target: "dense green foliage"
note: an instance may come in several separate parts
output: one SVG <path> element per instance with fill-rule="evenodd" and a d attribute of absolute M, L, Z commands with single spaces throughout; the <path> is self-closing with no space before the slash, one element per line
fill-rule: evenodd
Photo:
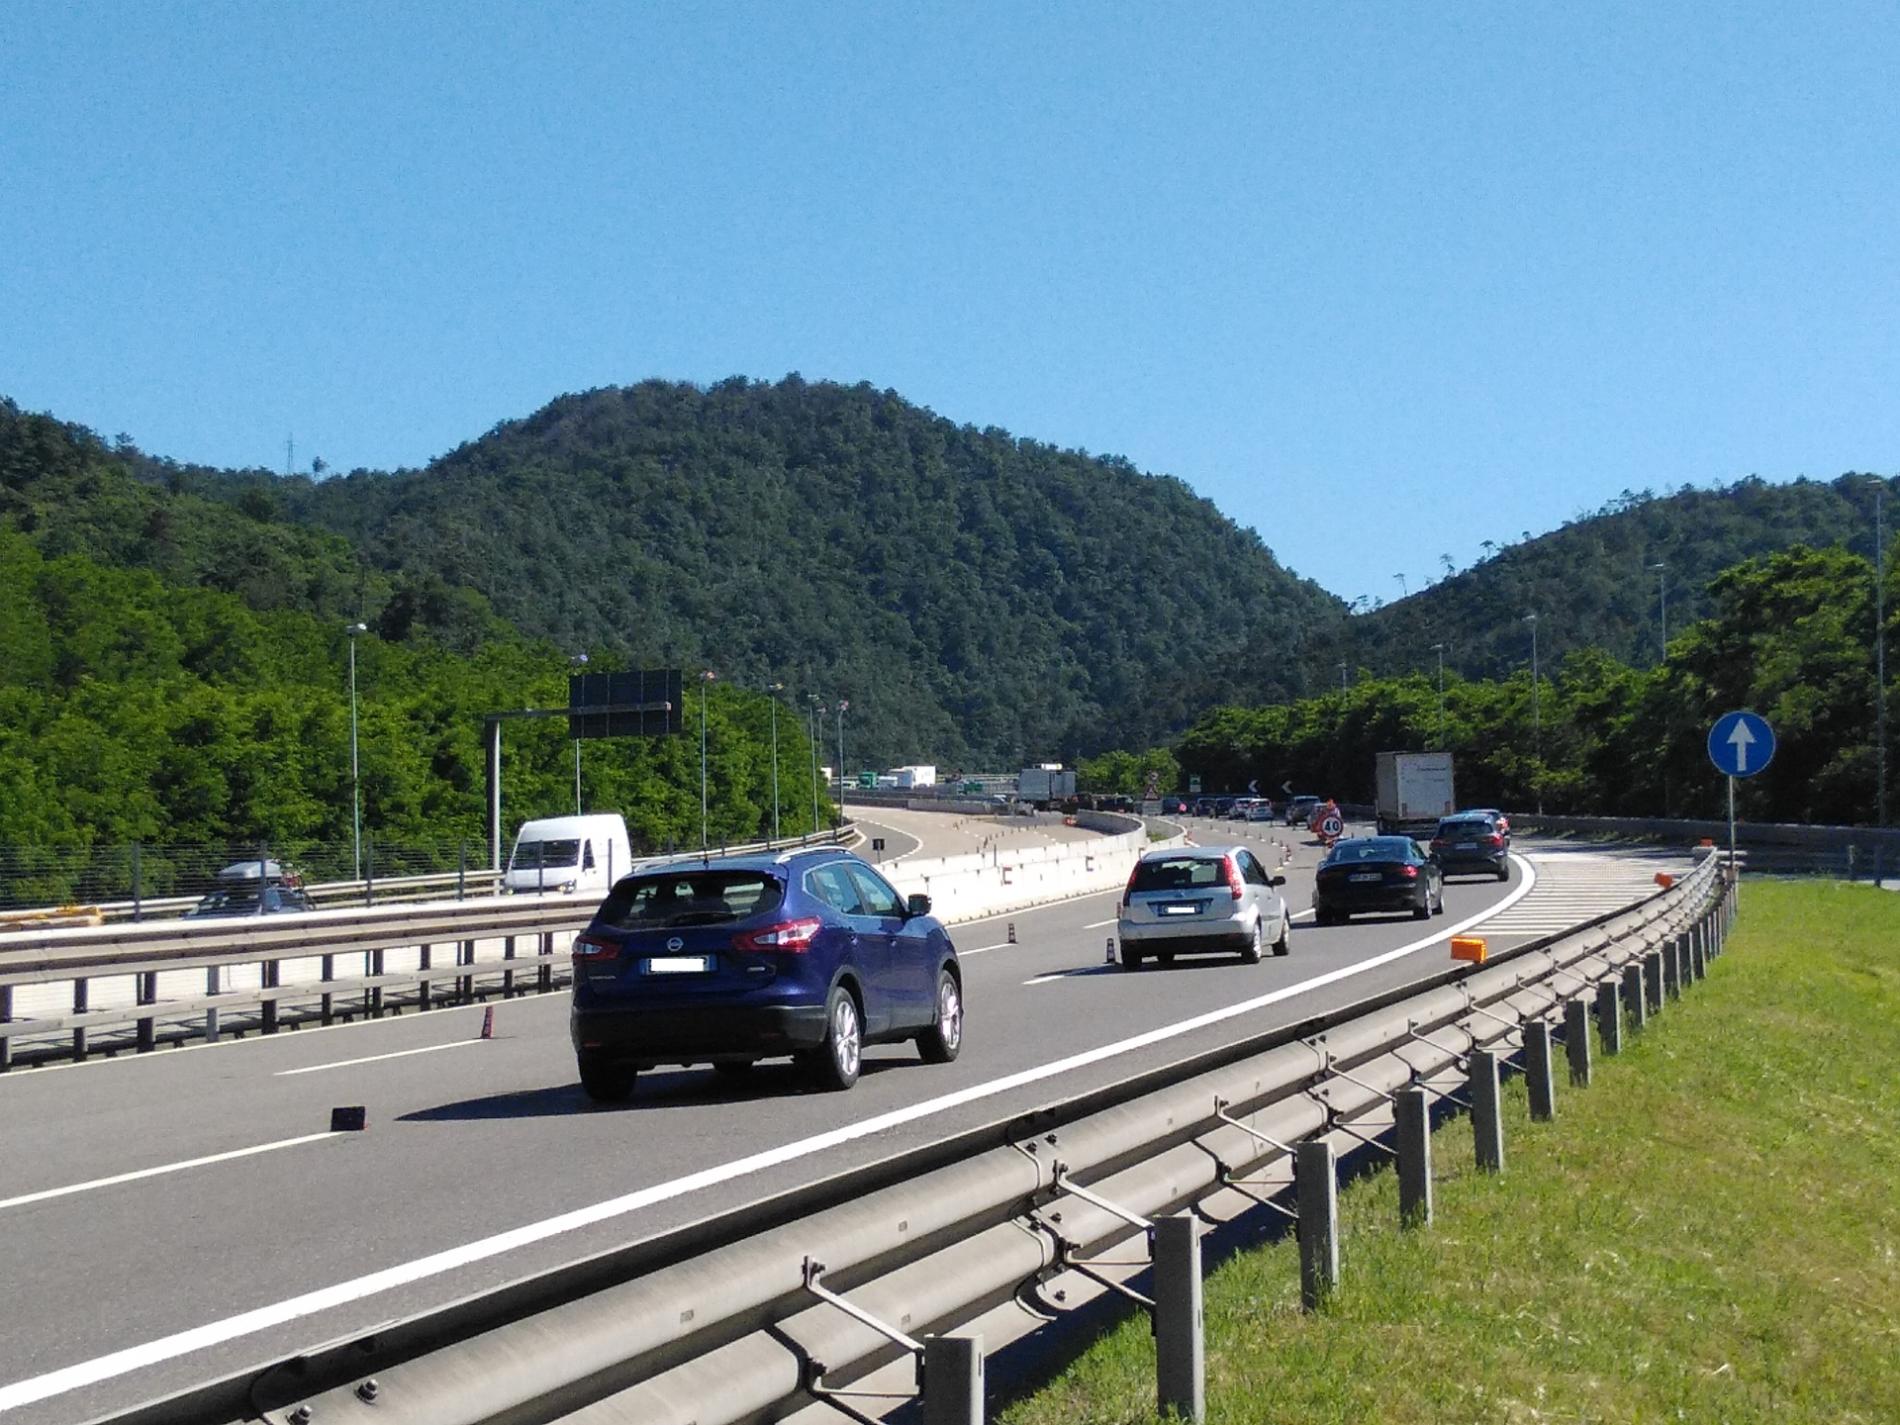
<path fill-rule="evenodd" d="M 1745 706 L 1765 716 L 1778 732 L 1778 752 L 1770 768 L 1738 785 L 1738 812 L 1753 819 L 1853 823 L 1874 821 L 1876 803 L 1874 602 L 1871 563 L 1847 551 L 1797 548 L 1737 564 L 1708 585 L 1709 616 L 1673 635 L 1666 664 L 1639 670 L 1594 649 L 1574 651 L 1539 681 L 1535 698 L 1528 668 L 1491 682 L 1446 675 L 1442 727 L 1436 680 L 1423 674 L 1360 681 L 1347 690 L 1267 707 L 1223 706 L 1199 720 L 1177 748 L 1180 764 L 1211 790 L 1286 781 L 1348 801 L 1370 802 L 1376 751 L 1447 747 L 1457 755 L 1459 796 L 1464 803 L 1602 815 L 1715 816 L 1725 810 L 1725 785 L 1706 758 L 1705 734 L 1721 713 Z M 1900 631 L 1894 562 L 1888 559 L 1885 598 L 1888 642 Z M 1894 768 L 1897 748 L 1890 727 L 1887 761 Z"/>
<path fill-rule="evenodd" d="M 507 423 L 418 472 L 280 481 L 272 488 L 285 513 L 346 536 L 372 566 L 420 587 L 477 589 L 520 630 L 563 646 L 609 649 L 635 663 L 710 668 L 747 682 L 785 681 L 795 698 L 849 699 L 849 743 L 872 762 L 1015 766 L 1164 738 L 1214 701 L 1291 695 L 1299 648 L 1344 616 L 1338 600 L 1287 573 L 1261 544 L 1175 480 L 1145 476 L 1128 464 L 950 423 L 885 391 L 790 379 L 770 385 L 731 380 L 707 389 L 658 381 L 561 398 L 528 419 Z M 222 499 L 254 498 L 255 474 L 192 484 Z"/>
<path fill-rule="evenodd" d="M 1470 677 L 1501 677 L 1530 663 L 1532 638 L 1523 615 L 1537 612 L 1539 652 L 1548 669 L 1579 649 L 1596 648 L 1633 667 L 1650 667 L 1660 661 L 1663 613 L 1672 635 L 1716 608 L 1709 581 L 1734 565 L 1801 544 L 1816 548 L 1843 547 L 1872 560 L 1875 540 L 1875 477 L 1849 474 L 1827 484 L 1805 480 L 1777 486 L 1752 478 L 1718 490 L 1683 489 L 1663 497 L 1633 492 L 1550 533 L 1500 547 L 1487 545 L 1486 560 L 1410 596 L 1349 620 L 1333 648 L 1311 647 L 1305 671 L 1308 692 L 1338 686 L 1340 664 L 1384 679 L 1437 669 L 1432 645 L 1444 642 L 1446 666 Z M 1886 482 L 1889 520 L 1895 511 L 1893 482 Z"/>
<path fill-rule="evenodd" d="M 0 845 L 51 848 L 144 841 L 294 848 L 351 839 L 348 641 L 341 624 L 290 611 L 257 612 L 231 593 L 170 585 L 145 570 L 109 569 L 78 553 L 46 558 L 26 535 L 0 525 Z M 383 844 L 482 842 L 485 835 L 482 713 L 508 708 L 564 706 L 568 663 L 559 651 L 518 638 L 490 640 L 472 656 L 426 644 L 395 645 L 370 634 L 358 646 L 361 787 L 366 831 Z M 596 741 L 586 744 L 583 790 L 588 809 L 621 810 L 643 845 L 699 843 L 698 737 Z M 711 837 L 744 840 L 771 828 L 771 709 L 764 693 L 719 684 L 707 703 Z M 573 752 L 563 719 L 508 723 L 504 740 L 504 809 L 507 822 L 573 810 Z M 799 716 L 777 718 L 785 834 L 811 828 L 810 748 Z M 688 723 L 697 734 L 697 694 L 689 694 Z"/>

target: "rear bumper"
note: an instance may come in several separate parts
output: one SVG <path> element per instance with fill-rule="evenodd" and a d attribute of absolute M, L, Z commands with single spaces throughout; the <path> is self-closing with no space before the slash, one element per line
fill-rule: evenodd
<path fill-rule="evenodd" d="M 1415 883 L 1400 887 L 1378 887 L 1354 890 L 1336 894 L 1315 894 L 1315 911 L 1348 914 L 1366 912 L 1413 910 L 1419 905 L 1421 892 Z"/>
<path fill-rule="evenodd" d="M 1219 951 L 1235 952 L 1248 948 L 1252 938 L 1251 926 L 1228 918 L 1215 921 L 1191 920 L 1178 924 L 1117 921 L 1117 934 L 1120 944 L 1140 950 L 1166 950 L 1170 952 Z"/>
<path fill-rule="evenodd" d="M 570 1038 L 576 1053 L 647 1067 L 659 1064 L 696 1063 L 787 1055 L 822 1045 L 828 1028 L 824 1005 L 637 1006 L 574 1007 L 570 1014 Z"/>
<path fill-rule="evenodd" d="M 1483 873 L 1495 876 L 1508 862 L 1508 854 L 1502 851 L 1494 853 L 1472 854 L 1454 854 L 1440 853 L 1438 859 L 1441 872 L 1446 875 Z"/>

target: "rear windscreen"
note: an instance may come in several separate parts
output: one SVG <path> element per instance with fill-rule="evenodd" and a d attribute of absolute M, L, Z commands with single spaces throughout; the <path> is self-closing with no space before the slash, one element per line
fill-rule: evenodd
<path fill-rule="evenodd" d="M 1137 892 L 1151 891 L 1187 890 L 1226 885 L 1227 880 L 1222 859 L 1207 857 L 1181 857 L 1139 862 L 1136 869 L 1132 889 Z"/>
<path fill-rule="evenodd" d="M 1448 820 L 1440 824 L 1439 831 L 1440 836 L 1462 835 L 1467 836 L 1492 834 L 1492 824 L 1486 819 L 1469 819 L 1467 820 Z"/>
<path fill-rule="evenodd" d="M 655 873 L 619 882 L 596 917 L 601 924 L 622 929 L 667 928 L 724 923 L 746 919 L 778 908 L 784 890 L 780 881 L 765 872 L 696 869 Z"/>

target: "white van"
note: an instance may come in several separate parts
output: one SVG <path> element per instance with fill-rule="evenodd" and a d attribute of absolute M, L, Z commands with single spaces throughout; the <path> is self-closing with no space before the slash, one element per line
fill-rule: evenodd
<path fill-rule="evenodd" d="M 530 820 L 521 826 L 501 884 L 506 893 L 571 892 L 603 893 L 632 868 L 633 856 L 629 837 L 623 818 L 617 814 L 594 814 Z"/>

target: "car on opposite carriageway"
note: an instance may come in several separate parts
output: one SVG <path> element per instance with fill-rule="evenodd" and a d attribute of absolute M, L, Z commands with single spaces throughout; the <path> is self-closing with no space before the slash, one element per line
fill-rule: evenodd
<path fill-rule="evenodd" d="M 790 1055 L 821 1088 L 847 1089 L 858 1079 L 863 1046 L 911 1039 L 929 1063 L 955 1059 L 963 1033 L 962 971 L 953 943 L 924 895 L 903 898 L 873 866 L 845 850 L 829 847 L 646 865 L 618 882 L 573 946 L 574 971 L 570 1031 L 583 1088 L 597 1102 L 625 1099 L 641 1071 L 666 1064 L 709 1064 L 726 1073 L 745 1073 L 759 1060 Z"/>

